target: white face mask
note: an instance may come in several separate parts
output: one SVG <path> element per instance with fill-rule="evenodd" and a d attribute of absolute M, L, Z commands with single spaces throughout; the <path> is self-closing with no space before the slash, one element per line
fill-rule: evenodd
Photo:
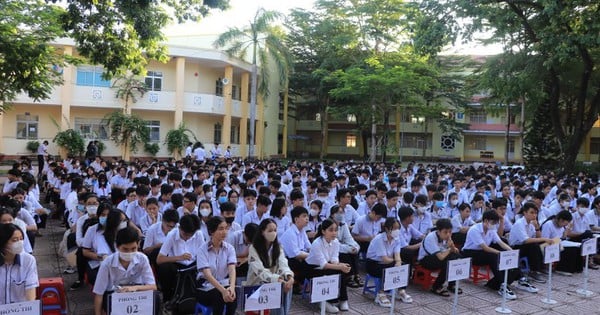
<path fill-rule="evenodd" d="M 128 225 L 126 221 L 123 221 L 119 223 L 118 230 L 120 230 L 125 229 Z"/>
<path fill-rule="evenodd" d="M 404 194 L 404 193 L 408 192 L 408 189 L 404 187 L 401 187 L 400 190 L 400 194 Z"/>
<path fill-rule="evenodd" d="M 318 216 L 319 212 L 317 210 L 311 209 L 309 210 L 310 216 L 314 217 Z"/>
<path fill-rule="evenodd" d="M 344 222 L 345 220 L 345 215 L 341 213 L 338 213 L 334 215 L 334 220 L 338 222 Z"/>
<path fill-rule="evenodd" d="M 212 198 L 212 192 L 206 192 L 205 194 L 205 198 L 208 199 Z"/>
<path fill-rule="evenodd" d="M 23 252 L 24 246 L 24 242 L 22 239 L 11 244 L 8 250 L 10 253 L 15 255 L 20 254 Z"/>
<path fill-rule="evenodd" d="M 488 227 L 489 230 L 493 231 L 497 231 L 499 227 L 499 224 L 489 224 Z"/>
<path fill-rule="evenodd" d="M 422 214 L 423 212 L 424 214 L 427 209 L 427 207 L 421 206 L 419 207 L 417 207 L 417 211 Z"/>
<path fill-rule="evenodd" d="M 97 213 L 98 206 L 92 205 L 88 206 L 86 206 L 86 210 L 88 214 L 89 215 L 96 215 Z"/>
<path fill-rule="evenodd" d="M 452 206 L 456 206 L 458 204 L 458 200 L 456 199 L 452 199 L 451 201 L 450 199 L 450 203 Z"/>
<path fill-rule="evenodd" d="M 578 211 L 581 215 L 585 215 L 589 210 L 588 208 L 579 208 Z"/>
<path fill-rule="evenodd" d="M 563 201 L 562 203 L 561 201 L 561 206 L 564 208 L 568 208 L 570 204 L 570 202 L 568 201 Z"/>
<path fill-rule="evenodd" d="M 273 242 L 276 238 L 277 236 L 277 232 L 275 231 L 271 232 L 268 232 L 264 233 L 264 235 L 265 239 L 269 242 Z"/>
<path fill-rule="evenodd" d="M 207 217 L 211 214 L 211 210 L 209 209 L 203 208 L 199 210 L 200 213 L 202 217 Z"/>
<path fill-rule="evenodd" d="M 393 230 L 392 232 L 391 230 L 391 235 L 393 239 L 398 239 L 400 236 L 400 230 Z"/>
<path fill-rule="evenodd" d="M 128 261 L 126 262 L 132 261 L 136 254 L 136 252 L 129 252 L 127 253 L 123 252 L 119 252 L 119 257 L 124 261 Z"/>

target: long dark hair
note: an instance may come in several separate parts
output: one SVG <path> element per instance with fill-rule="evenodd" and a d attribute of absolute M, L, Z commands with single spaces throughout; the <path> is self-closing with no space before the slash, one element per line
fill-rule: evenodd
<path fill-rule="evenodd" d="M 323 236 L 323 231 L 327 229 L 331 226 L 336 224 L 335 221 L 329 218 L 323 220 L 321 224 L 319 226 L 317 230 L 317 232 L 315 236 L 315 239 L 320 237 Z"/>
<path fill-rule="evenodd" d="M 5 252 L 6 245 L 11 238 L 12 238 L 15 231 L 20 231 L 22 235 L 22 237 L 24 237 L 24 233 L 17 225 L 10 223 L 8 224 L 0 224 L 0 251 L 4 256 L 4 250 Z"/>
<path fill-rule="evenodd" d="M 107 218 L 106 225 L 104 229 L 103 237 L 113 253 L 115 252 L 115 247 L 114 245 L 119 226 L 121 222 L 121 215 L 124 213 L 121 211 L 116 209 L 112 209 L 109 213 Z"/>
<path fill-rule="evenodd" d="M 276 198 L 275 200 L 274 198 L 272 205 L 271 204 L 270 216 L 272 217 L 281 218 L 282 216 L 282 211 L 285 206 L 285 200 Z"/>
<path fill-rule="evenodd" d="M 269 248 L 267 248 L 267 242 L 262 233 L 266 230 L 268 225 L 272 223 L 277 227 L 276 223 L 272 218 L 267 218 L 262 220 L 259 226 L 259 230 L 256 234 L 253 240 L 252 244 L 259 256 L 265 268 L 269 268 L 277 265 L 277 264 L 281 250 L 280 249 L 280 245 L 276 237 L 272 244 L 271 255 L 271 259 L 269 262 Z"/>

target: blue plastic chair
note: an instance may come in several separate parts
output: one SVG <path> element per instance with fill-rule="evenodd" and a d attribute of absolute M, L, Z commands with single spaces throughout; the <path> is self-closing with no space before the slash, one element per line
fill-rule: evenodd
<path fill-rule="evenodd" d="M 208 306 L 205 306 L 199 303 L 196 303 L 195 311 L 194 315 L 211 315 L 213 312 L 212 308 Z"/>
<path fill-rule="evenodd" d="M 519 260 L 519 267 L 522 273 L 526 275 L 530 272 L 530 268 L 527 257 L 521 257 Z"/>
<path fill-rule="evenodd" d="M 373 277 L 368 274 L 367 273 L 363 289 L 363 294 L 369 293 L 374 295 L 375 297 L 381 291 L 382 287 L 382 285 L 381 278 Z M 369 281 L 373 279 L 374 285 L 369 286 Z"/>

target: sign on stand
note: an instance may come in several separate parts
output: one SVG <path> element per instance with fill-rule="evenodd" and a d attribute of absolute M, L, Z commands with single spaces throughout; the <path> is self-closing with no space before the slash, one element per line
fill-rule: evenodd
<path fill-rule="evenodd" d="M 589 268 L 589 255 L 595 255 L 597 252 L 597 238 L 595 237 L 586 241 L 581 244 L 581 254 L 585 260 L 584 277 L 583 288 L 575 290 L 577 294 L 584 297 L 589 297 L 593 296 L 593 291 L 588 290 Z"/>
<path fill-rule="evenodd" d="M 410 265 L 402 265 L 402 266 L 386 268 L 384 271 L 384 280 L 383 289 L 386 291 L 403 287 L 407 286 L 408 282 L 408 277 L 409 269 Z"/>
<path fill-rule="evenodd" d="M 35 301 L 21 302 L 17 303 L 0 305 L 0 314 L 23 315 L 32 315 L 41 314 L 41 300 L 33 300 Z"/>
<path fill-rule="evenodd" d="M 498 270 L 504 271 L 505 270 L 515 269 L 518 268 L 519 264 L 519 250 L 511 250 L 509 251 L 501 251 L 499 257 L 499 265 Z"/>
<path fill-rule="evenodd" d="M 592 238 L 582 243 L 582 251 L 581 255 L 584 256 L 595 255 L 597 252 L 597 238 Z"/>
<path fill-rule="evenodd" d="M 471 258 L 464 258 L 462 259 L 450 260 L 448 266 L 448 281 L 454 281 L 461 280 L 469 278 L 470 274 L 471 262 Z"/>
<path fill-rule="evenodd" d="M 550 304 L 555 304 L 558 302 L 552 299 L 552 263 L 560 260 L 560 251 L 559 244 L 553 244 L 545 247 L 544 254 L 544 263 L 548 265 L 548 281 L 547 296 L 541 300 L 543 303 Z"/>
<path fill-rule="evenodd" d="M 312 279 L 311 295 L 310 297 L 311 303 L 321 302 L 338 298 L 339 294 L 340 280 L 340 275 L 330 275 L 328 276 L 316 277 Z"/>
<path fill-rule="evenodd" d="M 149 291 L 128 292 L 120 293 L 114 293 L 111 295 L 110 314 L 119 315 L 149 315 L 154 314 L 154 291 L 149 290 Z"/>
<path fill-rule="evenodd" d="M 260 311 L 270 309 L 278 309 L 281 307 L 282 287 L 282 283 L 268 283 L 255 287 L 251 287 L 255 290 L 245 293 L 246 298 L 244 311 Z"/>

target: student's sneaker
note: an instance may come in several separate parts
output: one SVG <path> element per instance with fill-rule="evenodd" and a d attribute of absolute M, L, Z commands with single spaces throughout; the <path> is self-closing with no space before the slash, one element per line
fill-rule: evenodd
<path fill-rule="evenodd" d="M 340 311 L 349 311 L 349 307 L 347 299 L 346 301 L 340 301 L 339 306 L 338 306 Z"/>
<path fill-rule="evenodd" d="M 70 290 L 76 290 L 82 287 L 83 285 L 83 283 L 79 280 L 75 282 L 70 286 Z"/>
<path fill-rule="evenodd" d="M 72 274 L 76 272 L 77 271 L 76 268 L 72 267 L 73 266 L 69 266 L 62 272 L 65 274 Z"/>
<path fill-rule="evenodd" d="M 503 297 L 505 292 L 506 292 L 506 298 L 510 300 L 515 300 L 517 297 L 515 293 L 509 288 L 506 289 L 506 291 L 504 290 L 505 288 L 504 284 L 502 284 L 500 290 L 498 290 L 498 294 Z"/>
<path fill-rule="evenodd" d="M 414 302 L 412 298 L 409 294 L 408 295 L 404 289 L 400 289 L 402 290 L 398 290 L 396 295 L 396 299 L 400 300 L 404 303 L 405 303 L 409 304 Z"/>
<path fill-rule="evenodd" d="M 328 302 L 326 304 L 326 312 L 329 313 L 338 313 L 339 311 L 338 307 Z"/>
<path fill-rule="evenodd" d="M 385 293 L 378 293 L 375 299 L 375 303 L 382 307 L 390 308 L 391 307 L 391 303 Z"/>
<path fill-rule="evenodd" d="M 539 290 L 534 286 L 529 283 L 526 278 L 519 279 L 515 287 L 520 290 L 532 293 L 537 293 Z"/>
<path fill-rule="evenodd" d="M 530 279 L 536 282 L 541 283 L 546 283 L 546 279 L 545 278 L 541 273 L 534 271 L 530 271 L 528 275 Z"/>
<path fill-rule="evenodd" d="M 560 275 L 565 276 L 573 276 L 573 273 L 559 270 L 556 270 L 555 272 Z"/>

